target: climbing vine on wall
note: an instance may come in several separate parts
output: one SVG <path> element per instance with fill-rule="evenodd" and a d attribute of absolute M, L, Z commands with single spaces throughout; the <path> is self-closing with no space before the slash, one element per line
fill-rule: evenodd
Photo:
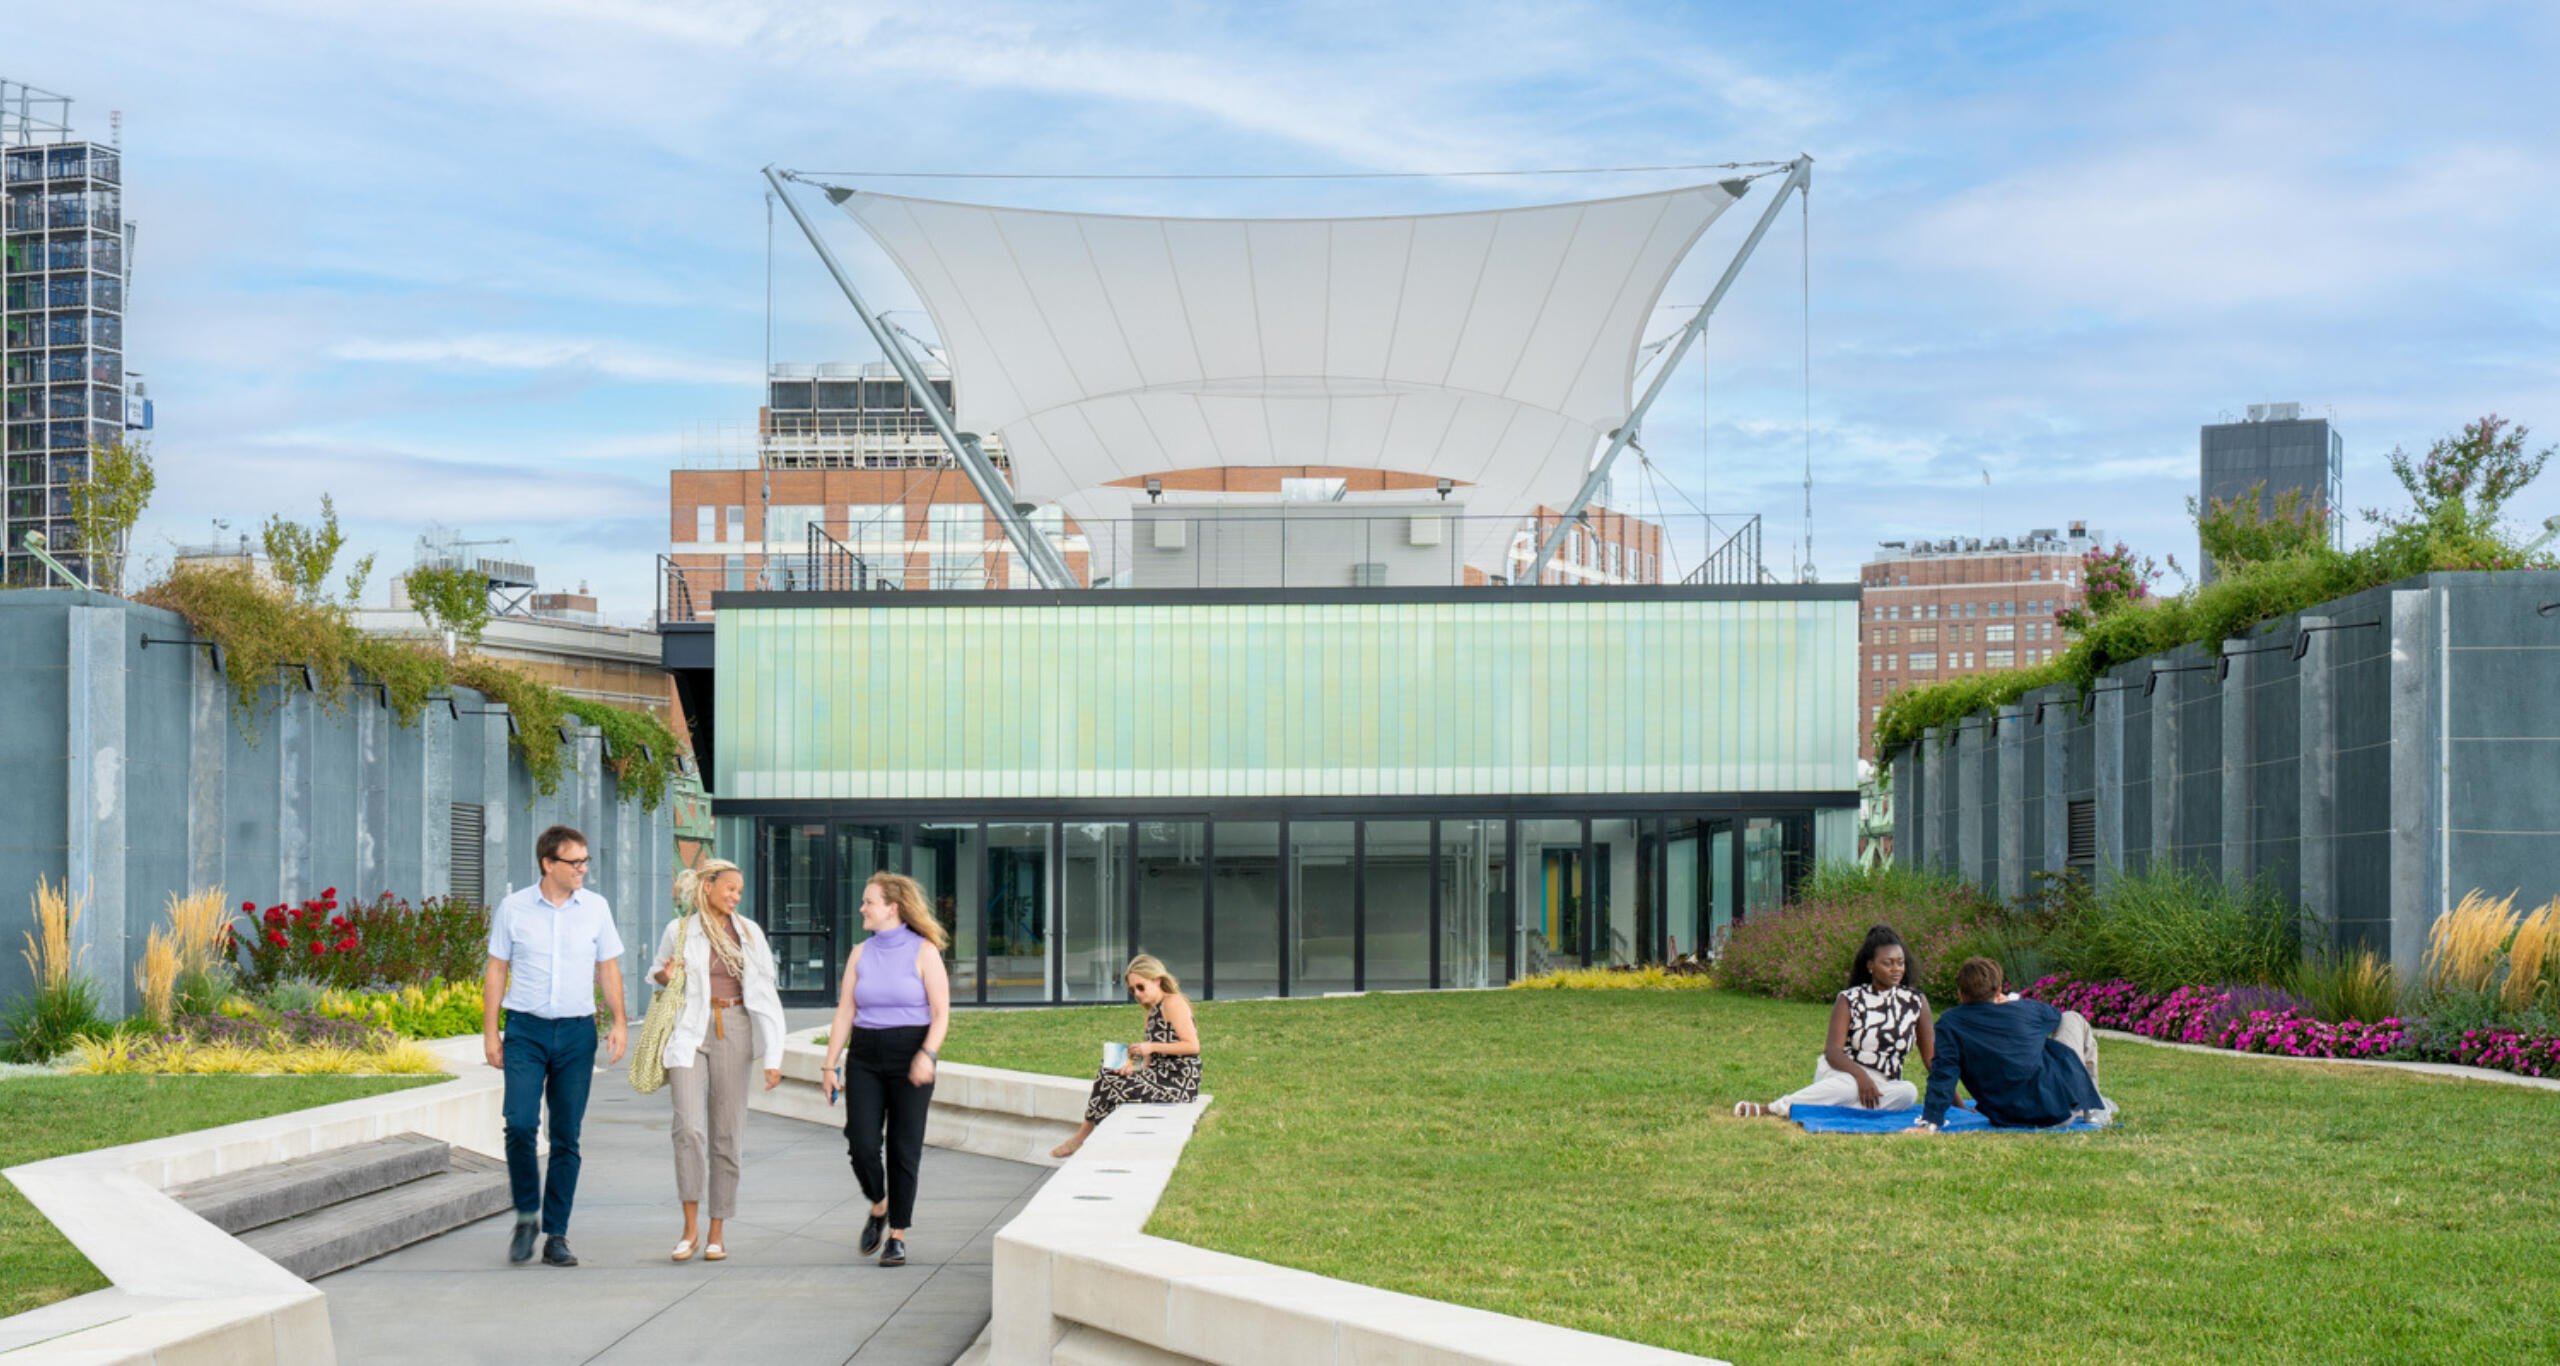
<path fill-rule="evenodd" d="M 654 811 L 681 763 L 681 746 L 665 723 L 646 712 L 568 697 L 516 668 L 477 654 L 449 660 L 438 651 L 411 642 L 368 636 L 356 628 L 343 605 L 295 598 L 239 567 L 185 566 L 135 597 L 183 616 L 200 636 L 219 645 L 236 717 L 253 740 L 265 690 L 280 683 L 297 688 L 306 665 L 322 704 L 343 709 L 353 695 L 378 688 L 402 725 L 416 725 L 429 705 L 454 686 L 476 689 L 516 720 L 511 742 L 539 794 L 556 792 L 567 762 L 559 727 L 573 717 L 602 731 L 606 764 L 626 793 Z"/>

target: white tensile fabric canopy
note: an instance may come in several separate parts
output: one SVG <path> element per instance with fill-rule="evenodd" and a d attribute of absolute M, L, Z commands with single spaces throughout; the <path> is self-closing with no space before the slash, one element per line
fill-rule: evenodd
<path fill-rule="evenodd" d="M 1624 198 L 1446 215 L 1288 220 L 1150 218 L 1003 208 L 840 190 L 830 193 L 894 258 L 931 316 L 952 371 L 960 427 L 1003 436 L 1019 498 L 1062 505 L 1083 521 L 1128 516 L 1128 494 L 1100 487 L 1118 479 L 1211 466 L 1328 465 L 1446 476 L 1469 484 L 1469 512 L 1513 516 L 1570 500 L 1603 439 L 1627 416 L 1641 347 L 1669 277 L 1699 236 L 1737 196 L 1714 184 Z M 1463 552 L 1470 564 L 1499 565 L 1509 532 L 1489 529 Z"/>

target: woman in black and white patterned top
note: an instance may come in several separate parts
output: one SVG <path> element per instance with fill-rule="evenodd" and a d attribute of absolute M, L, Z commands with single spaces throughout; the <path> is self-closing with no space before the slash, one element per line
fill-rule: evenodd
<path fill-rule="evenodd" d="M 1916 1043 L 1925 1069 L 1935 1056 L 1933 1024 L 1926 999 L 1913 985 L 1916 977 L 1907 947 L 1890 927 L 1879 925 L 1870 929 L 1852 965 L 1848 986 L 1835 997 L 1826 1043 L 1811 1085 L 1764 1105 L 1747 1101 L 1735 1105 L 1736 1117 L 1787 1116 L 1795 1105 L 1846 1106 L 1895 1111 L 1917 1106 L 1918 1086 L 1902 1078 L 1904 1059 Z"/>

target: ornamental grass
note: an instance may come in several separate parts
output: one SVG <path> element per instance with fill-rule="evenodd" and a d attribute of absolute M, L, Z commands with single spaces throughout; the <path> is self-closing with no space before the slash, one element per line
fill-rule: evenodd
<path fill-rule="evenodd" d="M 141 999 L 143 1017 L 156 1023 L 171 1019 L 180 959 L 173 937 L 160 927 L 153 927 L 148 934 L 144 951 L 135 968 L 136 985 Z"/>
<path fill-rule="evenodd" d="M 2518 922 L 2506 952 L 2507 966 L 2500 999 L 2503 1009 L 2518 1014 L 2533 1008 L 2549 992 L 2550 984 L 2544 979 L 2560 971 L 2560 956 L 2553 953 L 2555 934 L 2560 934 L 2560 896 Z"/>
<path fill-rule="evenodd" d="M 28 963 L 33 981 L 39 990 L 57 989 L 67 985 L 75 968 L 76 950 L 72 939 L 85 912 L 85 895 L 76 899 L 67 896 L 67 886 L 57 887 L 40 874 L 38 890 L 31 897 L 37 929 L 25 933 L 26 945 L 21 954 Z"/>
<path fill-rule="evenodd" d="M 1634 968 L 1599 967 L 1561 970 L 1516 980 L 1509 986 L 1515 990 L 1694 990 L 1711 989 L 1716 985 L 1715 978 L 1702 970 L 1681 971 L 1662 965 L 1646 965 Z"/>
<path fill-rule="evenodd" d="M 325 1043 L 299 1044 L 281 1048 L 263 1047 L 244 1042 L 202 1041 L 182 1035 L 140 1037 L 119 1035 L 105 1038 L 83 1037 L 74 1043 L 75 1062 L 69 1071 L 83 1075 L 157 1074 L 166 1075 L 430 1075 L 445 1070 L 433 1053 L 417 1043 L 402 1040 L 377 1050 Z"/>
<path fill-rule="evenodd" d="M 2490 989 L 2515 920 L 2513 894 L 2493 899 L 2476 890 L 2466 894 L 2454 909 L 2440 916 L 2430 928 L 2424 962 L 2424 979 L 2429 991 L 2436 994 L 2483 994 Z"/>

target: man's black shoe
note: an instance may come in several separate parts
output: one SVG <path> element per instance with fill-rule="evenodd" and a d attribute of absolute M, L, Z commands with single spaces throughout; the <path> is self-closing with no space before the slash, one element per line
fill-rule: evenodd
<path fill-rule="evenodd" d="M 571 1251 L 564 1236 L 554 1235 L 546 1239 L 543 1255 L 544 1264 L 559 1267 L 573 1267 L 579 1264 L 577 1257 Z"/>
<path fill-rule="evenodd" d="M 878 1260 L 879 1265 L 885 1267 L 896 1267 L 906 1265 L 906 1247 L 904 1239 L 892 1236 L 886 1239 Z"/>
<path fill-rule="evenodd" d="M 861 1233 L 860 1250 L 863 1255 L 871 1255 L 878 1251 L 886 1228 L 887 1216 L 885 1212 L 868 1216 Z"/>
<path fill-rule="evenodd" d="M 523 1219 L 516 1223 L 512 1236 L 509 1257 L 511 1263 L 520 1264 L 531 1260 L 534 1254 L 538 1225 L 533 1219 Z"/>

